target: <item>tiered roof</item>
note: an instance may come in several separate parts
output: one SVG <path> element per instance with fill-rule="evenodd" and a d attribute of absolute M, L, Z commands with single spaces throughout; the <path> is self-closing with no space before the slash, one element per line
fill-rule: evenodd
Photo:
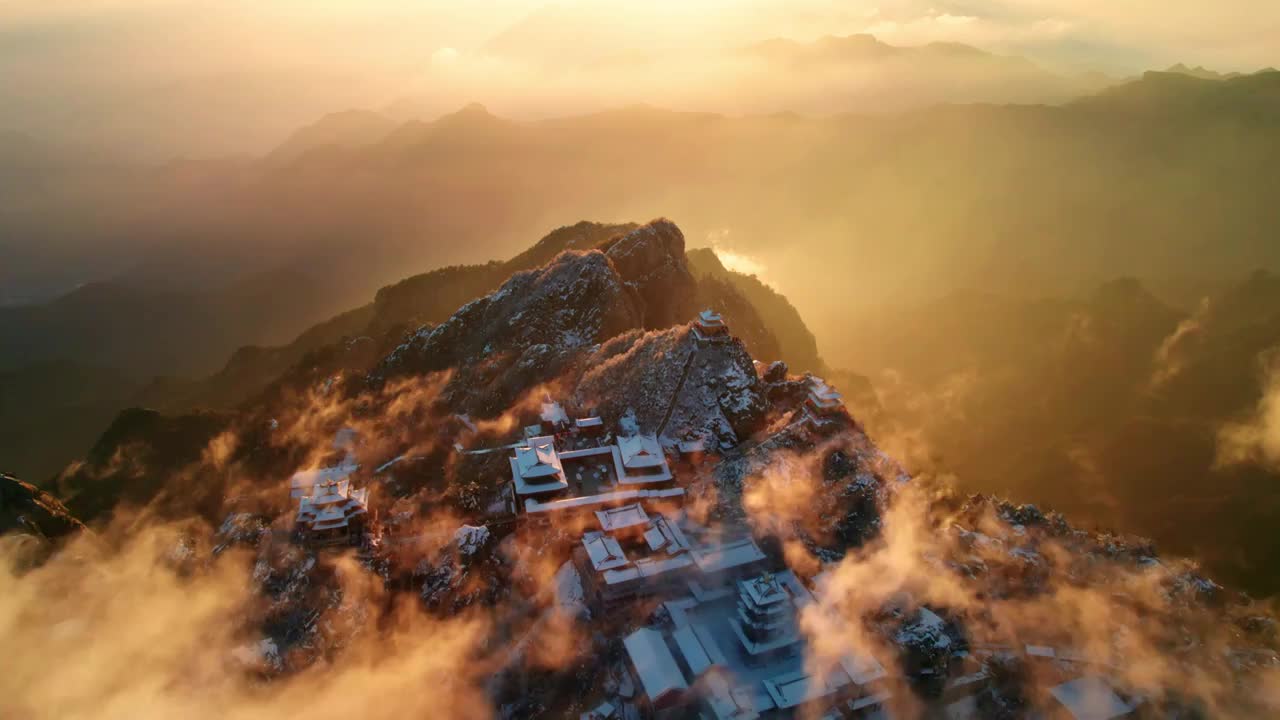
<path fill-rule="evenodd" d="M 698 326 L 706 329 L 725 328 L 726 326 L 721 315 L 710 309 L 705 309 L 699 313 L 697 320 Z"/>
<path fill-rule="evenodd" d="M 515 449 L 515 455 L 510 461 L 517 492 L 521 496 L 562 490 L 568 487 L 560 457 L 556 450 L 553 437 L 541 436 L 530 439 L 526 445 Z"/>
<path fill-rule="evenodd" d="M 758 577 L 738 583 L 739 595 L 736 616 L 731 621 L 735 634 L 748 654 L 753 656 L 787 647 L 799 641 L 792 598 L 788 589 L 781 584 L 776 576 L 767 573 Z"/>
<path fill-rule="evenodd" d="M 728 337 L 728 329 L 721 315 L 707 308 L 699 313 L 692 325 L 692 330 L 696 337 L 702 340 L 722 340 Z"/>
<path fill-rule="evenodd" d="M 293 475 L 290 480 L 290 494 L 292 499 L 297 500 L 314 493 L 314 489 L 318 486 L 331 481 L 346 479 L 361 467 L 356 462 L 353 455 L 348 454 L 339 465 L 331 467 L 301 471 Z"/>
<path fill-rule="evenodd" d="M 807 400 L 818 409 L 825 411 L 835 410 L 844 405 L 842 395 L 822 379 L 815 377 L 811 381 Z"/>
<path fill-rule="evenodd" d="M 301 497 L 296 518 L 298 524 L 302 525 L 313 531 L 324 531 L 347 527 L 352 519 L 368 512 L 368 488 L 352 489 L 348 479 L 326 481 L 315 487 L 313 495 Z"/>
<path fill-rule="evenodd" d="M 735 604 L 777 609 L 793 626 L 796 613 L 814 598 L 790 570 L 772 575 L 768 574 L 737 583 L 736 591 L 702 591 L 701 595 L 664 603 L 675 629 L 668 634 L 653 628 L 644 628 L 623 641 L 629 658 L 647 694 L 651 688 L 660 694 L 649 699 L 684 704 L 696 703 L 703 716 L 720 720 L 753 720 L 762 716 L 787 715 L 809 701 L 857 711 L 879 705 L 889 697 L 871 684 L 885 676 L 884 668 L 873 659 L 846 655 L 836 666 L 820 672 L 806 666 L 804 651 L 773 654 L 754 654 L 734 629 L 742 620 L 731 611 Z M 803 637 L 797 633 L 780 648 L 805 642 Z"/>

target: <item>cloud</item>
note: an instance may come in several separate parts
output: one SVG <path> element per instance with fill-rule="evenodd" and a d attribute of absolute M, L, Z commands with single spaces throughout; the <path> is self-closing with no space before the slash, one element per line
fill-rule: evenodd
<path fill-rule="evenodd" d="M 1222 717 L 1249 717 L 1240 704 L 1262 700 L 1274 679 L 1264 674 L 1255 685 L 1238 685 L 1220 658 L 1241 638 L 1221 615 L 1215 619 L 1187 595 L 1197 584 L 1195 573 L 1176 561 L 1134 563 L 1115 558 L 1114 552 L 1125 544 L 1115 538 L 1096 541 L 1053 530 L 1052 520 L 1031 522 L 1025 527 L 1001 515 L 996 504 L 973 502 L 950 514 L 944 509 L 953 505 L 919 482 L 898 489 L 885 515 L 880 536 L 865 547 L 853 551 L 817 579 L 819 602 L 809 606 L 801 614 L 801 627 L 810 643 L 807 664 L 815 673 L 830 668 L 851 652 L 876 659 L 888 669 L 899 665 L 902 653 L 896 629 L 924 606 L 956 622 L 971 648 L 990 646 L 1021 648 L 1028 643 L 1070 650 L 1094 663 L 1123 688 L 1147 694 L 1154 703 L 1192 701 Z M 1024 694 L 1031 707 L 1043 710 L 1052 675 L 1033 671 L 1027 679 L 1034 687 Z M 920 716 L 909 696 L 907 706 L 894 709 L 908 718 Z M 1185 633 L 1194 627 L 1197 641 L 1188 644 Z M 1169 698 L 1172 688 L 1185 695 Z"/>
<path fill-rule="evenodd" d="M 452 47 L 442 47 L 433 53 L 431 57 L 431 64 L 438 66 L 448 66 L 453 64 L 458 61 L 460 54 L 458 50 Z"/>
<path fill-rule="evenodd" d="M 336 658 L 259 688 L 245 661 L 261 643 L 251 621 L 262 616 L 245 556 L 229 552 L 206 566 L 175 561 L 183 528 L 155 525 L 113 547 L 82 538 L 41 567 L 20 578 L 10 573 L 7 558 L 0 558 L 0 645 L 23 658 L 0 674 L 0 716 L 39 719 L 183 718 L 233 720 L 338 720 L 355 716 L 378 719 L 433 715 L 471 719 L 492 717 L 492 710 L 480 689 L 486 667 L 480 647 L 489 627 L 485 619 L 467 616 L 440 622 L 402 603 L 388 607 L 379 585 L 364 569 L 341 559 L 334 567 L 344 600 L 323 618 L 329 627 L 354 622 L 361 626 Z"/>
<path fill-rule="evenodd" d="M 1155 354 L 1153 372 L 1149 382 L 1150 389 L 1157 390 L 1181 374 L 1190 360 L 1190 355 L 1203 344 L 1205 326 L 1212 318 L 1212 305 L 1209 298 L 1204 297 L 1194 313 L 1179 323 L 1172 333 L 1162 341 Z"/>
<path fill-rule="evenodd" d="M 1242 420 L 1225 424 L 1218 432 L 1216 466 L 1221 467 L 1246 464 L 1258 465 L 1271 470 L 1280 470 L 1280 348 L 1274 348 L 1259 355 L 1262 393 L 1252 413 Z"/>
<path fill-rule="evenodd" d="M 407 96 L 425 95 L 434 114 L 478 98 L 499 111 L 543 116 L 620 104 L 647 102 L 677 105 L 682 109 L 739 112 L 760 108 L 732 97 L 752 93 L 751 82 L 724 87 L 723 51 L 777 36 L 809 41 L 828 35 L 872 32 L 893 43 L 964 42 L 1042 62 L 1126 73 L 1180 61 L 1232 70 L 1251 70 L 1278 62 L 1280 5 L 1228 0 L 1224 4 L 1042 0 L 888 0 L 869 7 L 830 0 L 711 0 L 645 3 L 604 0 L 564 2 L 549 8 L 539 0 L 503 0 L 463 6 L 447 0 L 363 4 L 354 0 L 265 3 L 234 0 L 213 6 L 176 0 L 112 0 L 90 3 L 21 0 L 0 5 L 0 106 L 12 109 L 5 123 L 23 131 L 101 142 L 131 142 L 136 150 L 159 154 L 262 150 L 284 138 L 290 130 L 327 112 L 352 107 L 379 108 Z M 493 41 L 515 32 L 539 60 L 494 51 Z M 547 72 L 539 63 L 548 58 L 578 62 L 575 72 Z M 610 53 L 617 62 L 598 63 L 591 53 Z M 771 90 L 791 103 L 784 85 Z M 637 60 L 653 72 L 637 74 Z M 684 92 L 670 91 L 675 76 Z"/>

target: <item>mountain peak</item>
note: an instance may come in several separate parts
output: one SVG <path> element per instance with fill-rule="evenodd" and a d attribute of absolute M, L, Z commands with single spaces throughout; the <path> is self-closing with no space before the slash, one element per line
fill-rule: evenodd
<path fill-rule="evenodd" d="M 438 121 L 453 120 L 463 120 L 467 121 L 488 120 L 499 120 L 499 118 L 491 113 L 486 106 L 478 102 L 471 102 L 454 112 L 441 116 Z"/>
<path fill-rule="evenodd" d="M 1171 66 L 1164 71 L 1166 73 L 1184 75 L 1201 79 L 1212 80 L 1219 80 L 1228 79 L 1240 76 L 1240 73 L 1222 73 L 1208 69 L 1202 66 L 1189 67 L 1185 64 L 1180 62 Z"/>
<path fill-rule="evenodd" d="M 515 122 L 492 114 L 485 105 L 473 101 L 452 113 L 443 115 L 427 126 L 429 132 L 442 130 L 452 134 L 459 133 L 466 136 L 473 132 L 489 141 L 496 135 L 517 127 Z"/>

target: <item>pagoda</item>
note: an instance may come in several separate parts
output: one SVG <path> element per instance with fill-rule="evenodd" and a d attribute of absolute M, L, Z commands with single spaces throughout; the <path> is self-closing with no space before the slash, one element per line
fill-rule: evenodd
<path fill-rule="evenodd" d="M 331 479 L 317 484 L 313 489 L 312 494 L 301 497 L 296 518 L 296 527 L 300 535 L 310 542 L 321 545 L 355 544 L 363 537 L 368 511 L 368 488 L 353 489 L 348 479 Z"/>
<path fill-rule="evenodd" d="M 763 661 L 765 658 L 787 653 L 800 639 L 796 623 L 795 607 L 788 589 L 770 572 L 754 578 L 738 582 L 738 598 L 736 615 L 731 621 L 734 632 L 748 657 Z"/>
<path fill-rule="evenodd" d="M 720 314 L 710 309 L 706 309 L 700 312 L 692 325 L 692 331 L 696 338 L 705 342 L 714 342 L 725 341 L 730 337 L 728 328 Z"/>

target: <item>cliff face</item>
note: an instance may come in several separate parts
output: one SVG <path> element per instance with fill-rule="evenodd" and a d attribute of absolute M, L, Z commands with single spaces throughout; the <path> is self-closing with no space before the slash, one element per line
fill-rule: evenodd
<path fill-rule="evenodd" d="M 717 308 L 728 320 L 736 336 L 741 337 L 758 360 L 785 360 L 794 371 L 824 373 L 827 367 L 819 355 L 816 339 L 799 313 L 787 298 L 754 276 L 727 270 L 711 248 L 698 248 L 687 252 L 688 263 L 698 282 L 704 305 Z"/>
<path fill-rule="evenodd" d="M 554 378 L 584 349 L 641 324 L 644 310 L 635 293 L 626 285 L 603 253 L 595 252 L 562 254 L 546 267 L 516 274 L 496 292 L 468 303 L 440 325 L 421 328 L 390 353 L 372 373 L 379 379 L 454 369 L 454 375 L 447 393 L 454 407 L 467 412 L 498 413 L 511 404 L 522 390 Z"/>
<path fill-rule="evenodd" d="M 659 219 L 616 238 L 601 246 L 626 284 L 638 293 L 643 304 L 643 327 L 650 329 L 664 328 L 686 321 L 695 311 L 696 282 L 689 270 L 685 256 L 685 239 L 679 228 L 669 220 Z"/>
<path fill-rule="evenodd" d="M 685 262 L 683 234 L 671 221 L 658 220 L 604 242 L 597 250 L 563 252 L 543 267 L 515 274 L 495 292 L 468 303 L 439 325 L 422 327 L 397 347 L 372 373 L 378 379 L 452 369 L 454 374 L 446 394 L 451 406 L 464 412 L 497 413 L 511 405 L 523 391 L 558 377 L 580 361 L 597 364 L 589 357 L 595 347 L 630 330 L 669 326 L 686 322 L 695 314 L 697 285 Z"/>

